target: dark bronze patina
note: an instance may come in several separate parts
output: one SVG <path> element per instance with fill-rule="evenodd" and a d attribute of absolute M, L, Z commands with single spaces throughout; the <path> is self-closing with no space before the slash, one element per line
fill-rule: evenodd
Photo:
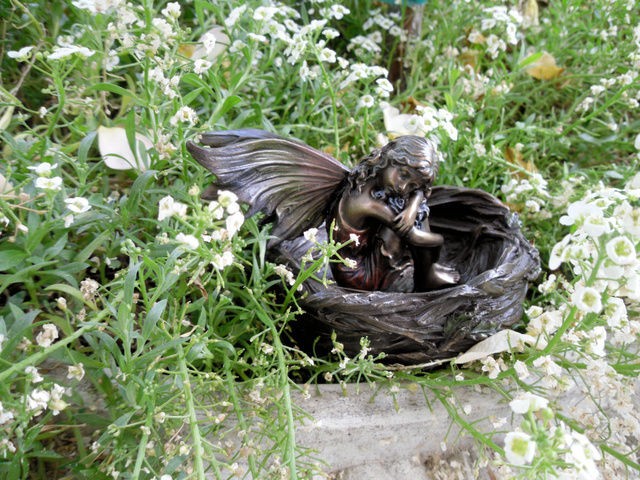
<path fill-rule="evenodd" d="M 357 353 L 363 335 L 369 338 L 373 353 L 384 351 L 392 362 L 417 363 L 453 355 L 501 329 L 512 326 L 520 320 L 527 282 L 537 276 L 540 267 L 537 252 L 522 235 L 516 217 L 496 198 L 481 190 L 444 186 L 433 186 L 438 172 L 438 159 L 435 146 L 429 141 L 417 136 L 400 137 L 366 157 L 351 172 L 330 156 L 303 143 L 258 130 L 239 130 L 207 133 L 201 136 L 202 147 L 190 141 L 186 146 L 195 159 L 215 175 L 214 189 L 229 189 L 250 206 L 247 216 L 261 211 L 273 225 L 270 247 L 273 259 L 286 262 L 294 270 L 300 269 L 300 260 L 311 246 L 302 234 L 307 229 L 325 224 L 337 242 L 349 242 L 339 253 L 352 264 L 333 263 L 330 276 L 337 283 L 327 286 L 314 280 L 305 281 L 306 296 L 300 302 L 320 330 L 335 330 L 348 352 Z"/>

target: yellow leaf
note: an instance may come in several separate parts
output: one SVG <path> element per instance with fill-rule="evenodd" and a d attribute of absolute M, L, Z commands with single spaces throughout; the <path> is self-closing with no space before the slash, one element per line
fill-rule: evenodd
<path fill-rule="evenodd" d="M 537 0 L 521 0 L 519 5 L 519 9 L 521 14 L 523 18 L 523 26 L 527 27 L 532 26 L 539 25 L 539 8 Z"/>
<path fill-rule="evenodd" d="M 557 78 L 565 69 L 557 66 L 555 58 L 550 54 L 544 51 L 538 60 L 526 67 L 525 71 L 531 76 L 540 80 L 551 80 Z"/>
<path fill-rule="evenodd" d="M 523 154 L 519 151 L 511 147 L 506 147 L 504 153 L 505 158 L 507 162 L 517 167 L 516 171 L 514 175 L 517 177 L 522 178 L 525 176 L 521 170 L 523 169 L 528 172 L 533 173 L 537 172 L 537 169 L 532 161 L 525 161 Z"/>

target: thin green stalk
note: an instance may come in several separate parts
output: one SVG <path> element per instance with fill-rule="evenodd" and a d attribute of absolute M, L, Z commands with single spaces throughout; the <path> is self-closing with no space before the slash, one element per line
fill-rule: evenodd
<path fill-rule="evenodd" d="M 269 316 L 265 314 L 260 303 L 255 297 L 253 292 L 249 291 L 256 308 L 256 313 L 259 318 L 269 329 L 272 335 L 278 363 L 278 372 L 286 419 L 287 439 L 285 447 L 284 458 L 285 463 L 289 468 L 289 478 L 292 480 L 297 480 L 296 449 L 295 425 L 287 367 L 284 354 L 284 348 L 280 340 L 280 334 Z"/>
<path fill-rule="evenodd" d="M 340 151 L 340 138 L 339 134 L 338 111 L 337 101 L 334 89 L 333 90 L 332 79 L 327 72 L 323 63 L 319 56 L 318 50 L 314 50 L 314 53 L 321 69 L 323 78 L 328 88 L 331 100 L 333 113 L 333 128 L 335 148 L 335 154 L 336 159 Z"/>
<path fill-rule="evenodd" d="M 6 370 L 0 373 L 0 384 L 6 380 L 13 374 L 19 372 L 23 372 L 26 367 L 37 364 L 45 358 L 49 356 L 54 352 L 64 347 L 77 339 L 86 333 L 96 328 L 99 322 L 97 320 L 82 327 L 71 335 L 59 341 L 37 353 L 34 354 L 15 364 Z M 104 316 L 109 312 L 105 310 L 101 312 L 100 317 Z"/>
<path fill-rule="evenodd" d="M 189 373 L 187 367 L 184 351 L 182 345 L 177 345 L 178 355 L 178 360 L 180 372 L 182 378 L 183 388 L 187 409 L 190 431 L 191 429 L 192 442 L 194 453 L 194 457 L 195 469 L 198 480 L 205 480 L 203 439 L 199 428 L 191 386 Z M 216 478 L 218 479 L 222 478 L 217 461 L 213 455 L 210 460 L 215 472 Z"/>
<path fill-rule="evenodd" d="M 496 451 L 499 455 L 504 456 L 504 450 L 494 442 L 480 432 L 458 414 L 457 410 L 451 406 L 445 397 L 437 389 L 432 390 L 434 394 L 444 407 L 452 419 L 469 433 L 474 439 Z"/>
<path fill-rule="evenodd" d="M 247 426 L 240 404 L 233 379 L 233 377 L 229 363 L 229 359 L 225 357 L 224 363 L 225 381 L 227 384 L 227 392 L 229 395 L 235 411 L 238 420 L 238 424 L 242 431 L 248 432 Z M 248 458 L 248 464 L 253 478 L 258 478 L 258 473 L 254 455 L 250 454 Z"/>

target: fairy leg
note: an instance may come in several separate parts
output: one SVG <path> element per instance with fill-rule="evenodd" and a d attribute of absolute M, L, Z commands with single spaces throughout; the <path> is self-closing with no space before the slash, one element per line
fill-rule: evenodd
<path fill-rule="evenodd" d="M 422 292 L 436 289 L 456 284 L 460 280 L 460 275 L 455 270 L 446 268 L 437 263 L 440 253 L 441 247 L 423 248 L 425 247 L 411 247 L 411 251 L 414 263 L 414 291 L 418 292 Z"/>

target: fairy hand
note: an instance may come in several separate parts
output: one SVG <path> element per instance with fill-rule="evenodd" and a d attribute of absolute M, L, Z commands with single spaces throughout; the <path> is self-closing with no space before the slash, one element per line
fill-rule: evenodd
<path fill-rule="evenodd" d="M 394 228 L 397 233 L 401 236 L 406 236 L 410 232 L 414 225 L 416 216 L 414 211 L 413 213 L 410 209 L 405 209 L 397 215 L 394 219 Z"/>

